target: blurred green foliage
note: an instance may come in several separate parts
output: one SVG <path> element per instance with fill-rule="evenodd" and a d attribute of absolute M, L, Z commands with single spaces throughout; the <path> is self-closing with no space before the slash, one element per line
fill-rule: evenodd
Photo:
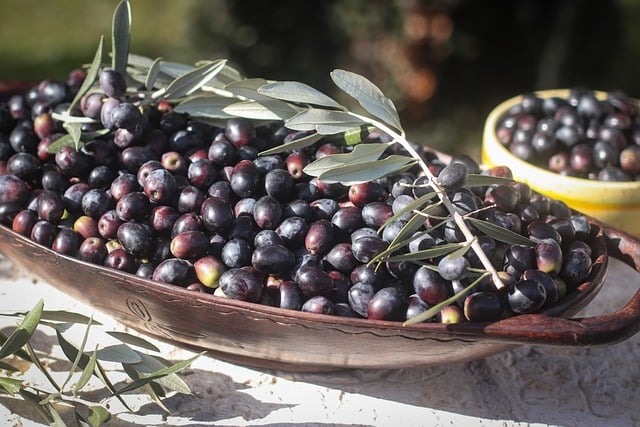
<path fill-rule="evenodd" d="M 632 96 L 640 96 L 640 85 L 635 73 L 640 62 L 640 2 L 629 0 L 592 2 L 585 0 L 424 0 L 325 0 L 321 2 L 286 0 L 275 2 L 240 0 L 132 0 L 132 52 L 188 63 L 201 59 L 227 58 L 247 75 L 283 80 L 300 80 L 338 97 L 327 74 L 334 68 L 344 68 L 364 75 L 377 84 L 397 104 L 412 139 L 451 153 L 464 151 L 478 158 L 483 120 L 494 105 L 513 95 L 538 89 L 581 86 L 601 90 L 621 90 Z M 0 15 L 0 79 L 24 79 L 65 78 L 67 72 L 91 60 L 100 34 L 109 39 L 112 13 L 119 0 L 92 2 L 80 0 L 51 1 L 3 0 Z"/>

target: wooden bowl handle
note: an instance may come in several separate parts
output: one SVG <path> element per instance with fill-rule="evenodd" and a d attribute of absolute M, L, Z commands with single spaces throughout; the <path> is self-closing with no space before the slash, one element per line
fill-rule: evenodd
<path fill-rule="evenodd" d="M 491 340 L 506 341 L 518 344 L 527 344 L 565 346 L 583 346 L 613 344 L 628 339 L 640 330 L 640 289 L 631 298 L 624 307 L 612 313 L 588 317 L 570 319 L 537 314 L 516 316 L 495 322 L 482 324 L 466 323 L 450 325 L 451 332 L 462 333 L 479 334 Z M 640 272 L 640 241 L 636 237 L 591 218 L 594 223 L 601 227 L 604 233 L 609 256 L 621 261 Z"/>

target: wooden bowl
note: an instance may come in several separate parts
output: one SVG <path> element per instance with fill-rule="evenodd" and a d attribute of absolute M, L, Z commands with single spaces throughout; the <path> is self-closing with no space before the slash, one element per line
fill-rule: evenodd
<path fill-rule="evenodd" d="M 482 151 L 483 163 L 488 166 L 506 165 L 511 168 L 514 178 L 527 184 L 533 189 L 552 198 L 562 200 L 572 208 L 632 234 L 640 236 L 640 181 L 610 182 L 562 176 L 549 170 L 534 165 L 515 156 L 499 142 L 496 133 L 496 127 L 507 111 L 521 102 L 523 96 L 516 96 L 501 103 L 492 110 L 485 121 Z M 569 89 L 555 89 L 536 92 L 539 97 L 546 98 L 552 97 L 569 98 Z M 606 96 L 605 92 L 595 92 L 598 98 L 603 100 Z"/>
<path fill-rule="evenodd" d="M 636 238 L 593 219 L 592 247 L 596 258 L 588 280 L 567 296 L 558 304 L 541 314 L 518 316 L 494 322 L 449 324 L 425 323 L 403 327 L 400 322 L 379 321 L 306 313 L 239 301 L 191 291 L 177 286 L 150 281 L 131 274 L 85 262 L 60 254 L 0 225 L 0 252 L 20 266 L 68 295 L 145 334 L 185 347 L 208 350 L 214 357 L 260 368 L 296 371 L 317 371 L 356 368 L 402 368 L 470 361 L 498 353 L 522 344 L 578 346 L 615 343 L 634 335 L 640 328 L 640 290 L 623 309 L 611 314 L 581 319 L 569 319 L 590 302 L 604 285 L 609 253 L 636 268 L 640 268 L 640 245 Z M 28 84 L 7 83 L 0 86 L 0 100 L 24 90 Z"/>
<path fill-rule="evenodd" d="M 614 343 L 632 336 L 640 327 L 640 291 L 624 309 L 609 315 L 583 319 L 567 320 L 591 301 L 604 284 L 608 261 L 607 244 L 616 239 L 619 257 L 640 264 L 637 242 L 628 240 L 630 236 L 610 238 L 594 223 L 594 228 L 598 230 L 592 245 L 596 258 L 589 279 L 555 306 L 542 314 L 516 316 L 495 322 L 450 324 L 424 323 L 403 327 L 400 322 L 379 321 L 306 313 L 218 297 L 144 279 L 131 274 L 84 262 L 55 252 L 0 225 L 0 251 L 25 269 L 72 297 L 141 332 L 181 346 L 209 350 L 213 356 L 230 361 L 262 368 L 302 371 L 333 370 L 347 368 L 396 368 L 460 362 L 478 359 L 510 349 L 519 344 L 534 344 L 579 346 Z"/>

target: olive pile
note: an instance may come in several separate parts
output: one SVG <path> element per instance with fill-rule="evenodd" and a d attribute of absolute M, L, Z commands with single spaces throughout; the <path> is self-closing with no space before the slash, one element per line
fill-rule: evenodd
<path fill-rule="evenodd" d="M 48 150 L 65 132 L 51 112 L 65 112 L 84 75 L 73 71 L 66 83 L 48 80 L 0 104 L 0 223 L 36 242 L 63 254 L 161 282 L 245 301 L 310 312 L 403 321 L 460 292 L 480 275 L 484 268 L 473 250 L 461 256 L 439 255 L 420 263 L 400 259 L 369 265 L 370 261 L 387 248 L 412 214 L 384 223 L 430 189 L 418 168 L 374 181 L 349 186 L 325 183 L 306 175 L 302 169 L 312 160 L 349 149 L 338 141 L 321 140 L 311 147 L 281 154 L 259 156 L 260 152 L 302 136 L 279 123 L 257 126 L 242 118 L 230 118 L 220 128 L 172 111 L 172 105 L 164 101 L 140 108 L 121 75 L 107 68 L 99 74 L 99 90 L 85 95 L 72 115 L 96 119 L 85 124 L 85 131 L 108 129 L 77 149 L 71 146 Z M 458 212 L 526 236 L 531 244 L 507 244 L 473 228 L 479 242 L 507 286 L 499 292 L 489 276 L 431 320 L 444 322 L 481 321 L 536 311 L 554 304 L 587 278 L 591 268 L 590 225 L 583 216 L 573 214 L 564 203 L 534 193 L 524 184 L 511 182 L 481 187 L 464 187 L 468 173 L 481 173 L 477 163 L 465 156 L 456 156 L 449 165 L 426 153 L 430 169 L 438 176 Z M 426 250 L 443 244 L 464 241 L 459 231 L 442 206 L 434 206 L 409 244 L 397 251 L 401 254 Z M 493 168 L 488 174 L 509 176 L 508 168 Z M 384 136 L 371 134 L 362 142 L 379 141 Z"/>
<path fill-rule="evenodd" d="M 637 102 L 620 93 L 611 92 L 603 99 L 598 99 L 593 91 L 581 89 L 572 89 L 567 98 L 553 97 L 542 98 L 534 94 L 527 94 L 499 119 L 496 131 L 497 139 L 516 156 L 528 162 L 566 176 L 607 181 L 631 181 L 640 179 L 640 120 Z"/>

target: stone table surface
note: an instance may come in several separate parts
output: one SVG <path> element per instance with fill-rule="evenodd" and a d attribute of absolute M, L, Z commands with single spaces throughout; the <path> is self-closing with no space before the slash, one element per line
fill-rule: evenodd
<path fill-rule="evenodd" d="M 135 412 L 130 414 L 117 400 L 109 399 L 111 410 L 115 415 L 107 425 L 120 426 L 219 426 L 267 425 L 272 426 L 475 426 L 640 426 L 640 333 L 623 342 L 608 346 L 584 348 L 525 346 L 484 359 L 462 364 L 395 370 L 353 370 L 330 373 L 292 373 L 258 370 L 221 361 L 204 354 L 180 374 L 192 390 L 192 395 L 170 394 L 164 402 L 170 413 L 166 413 L 141 393 L 125 394 L 126 402 Z M 70 298 L 3 259 L 0 263 L 0 312 L 28 310 L 43 297 L 46 310 L 66 310 L 92 315 L 108 329 L 135 333 L 102 314 Z M 638 288 L 640 275 L 613 259 L 605 286 L 599 295 L 580 315 L 595 315 L 612 311 L 622 306 Z M 0 394 L 0 426 L 40 426 L 46 424 L 21 400 Z M 34 347 L 48 363 L 54 374 L 63 378 L 70 365 L 63 356 L 51 331 L 40 327 L 32 339 Z M 163 356 L 174 362 L 193 356 L 193 352 L 148 338 L 160 348 Z M 43 379 L 33 367 L 17 375 L 34 384 L 42 383 Z M 15 318 L 0 316 L 0 328 L 6 335 L 15 325 Z M 108 372 L 117 381 L 125 381 L 125 374 L 114 364 Z M 105 399 L 104 390 L 96 386 L 89 396 L 93 399 Z M 80 343 L 84 331 L 80 328 L 75 339 Z M 71 419 L 71 411 L 62 411 L 66 420 Z"/>

